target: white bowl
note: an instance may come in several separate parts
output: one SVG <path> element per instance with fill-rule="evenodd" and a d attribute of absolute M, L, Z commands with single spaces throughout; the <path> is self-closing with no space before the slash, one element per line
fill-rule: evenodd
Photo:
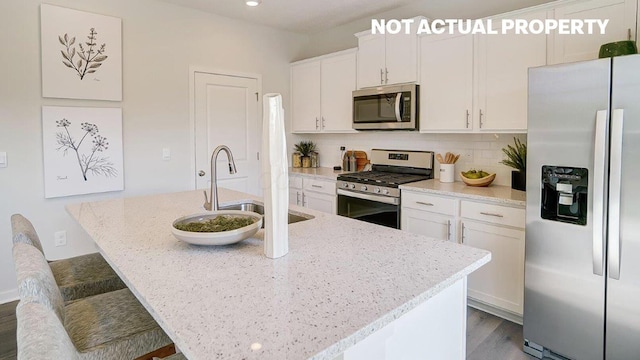
<path fill-rule="evenodd" d="M 219 210 L 194 214 L 181 217 L 175 220 L 172 225 L 172 233 L 177 239 L 191 244 L 200 245 L 226 245 L 236 243 L 253 236 L 262 226 L 263 216 L 254 212 L 235 210 Z M 254 223 L 244 227 L 230 231 L 218 232 L 193 232 L 176 229 L 175 225 L 179 223 L 197 221 L 204 221 L 215 218 L 221 215 L 249 217 L 256 219 Z"/>

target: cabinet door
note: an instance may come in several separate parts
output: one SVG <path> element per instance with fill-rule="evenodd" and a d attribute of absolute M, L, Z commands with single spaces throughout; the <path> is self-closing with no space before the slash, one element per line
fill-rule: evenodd
<path fill-rule="evenodd" d="M 352 127 L 352 93 L 356 88 L 356 52 L 340 55 L 322 60 L 321 69 L 321 127 L 324 132 L 355 132 Z"/>
<path fill-rule="evenodd" d="M 385 36 L 380 34 L 376 35 L 364 35 L 359 37 L 358 42 L 357 71 L 357 84 L 359 88 L 379 86 L 383 84 L 383 73 L 385 65 Z"/>
<path fill-rule="evenodd" d="M 637 0 L 592 0 L 576 2 L 565 6 L 561 6 L 555 9 L 555 19 L 609 19 L 605 34 L 600 35 L 598 31 L 590 35 L 561 35 L 556 33 L 552 35 L 550 40 L 551 63 L 555 64 L 595 59 L 598 59 L 599 49 L 602 44 L 629 39 L 635 40 L 636 32 Z"/>
<path fill-rule="evenodd" d="M 546 65 L 546 34 L 522 35 L 510 33 L 502 35 L 478 35 L 478 95 L 479 103 L 476 115 L 479 130 L 525 132 L 527 128 L 528 78 L 528 68 Z M 546 18 L 546 11 L 519 17 L 527 20 L 542 19 Z"/>
<path fill-rule="evenodd" d="M 454 218 L 449 216 L 442 215 L 425 211 L 421 211 L 403 207 L 401 210 L 401 229 L 409 232 L 426 236 L 440 240 L 446 240 L 456 242 L 456 237 L 454 232 L 455 226 Z"/>
<path fill-rule="evenodd" d="M 472 105 L 473 71 L 473 35 L 455 36 L 422 36 L 420 47 L 421 56 L 420 85 L 420 131 L 425 132 L 435 131 L 468 130 L 472 128 L 471 112 L 473 111 Z"/>
<path fill-rule="evenodd" d="M 524 276 L 524 256 L 525 234 L 524 230 L 515 229 L 485 224 L 467 220 L 462 221 L 462 244 L 490 251 L 492 255 L 491 261 L 473 273 L 468 276 L 468 296 L 477 300 L 514 313 L 521 316 L 523 311 Z"/>
<path fill-rule="evenodd" d="M 301 206 L 301 199 L 302 197 L 301 190 L 293 188 L 289 188 L 289 203 L 294 205 Z"/>
<path fill-rule="evenodd" d="M 317 132 L 320 128 L 320 93 L 321 85 L 320 80 L 321 68 L 320 61 L 315 61 L 291 66 L 291 98 L 292 104 L 291 119 L 293 132 Z"/>
<path fill-rule="evenodd" d="M 385 52 L 385 84 L 397 84 L 401 83 L 414 82 L 418 81 L 418 69 L 417 65 L 418 57 L 418 39 L 415 33 L 415 29 L 409 34 L 386 35 Z"/>
<path fill-rule="evenodd" d="M 331 214 L 336 214 L 337 205 L 336 196 L 334 195 L 328 195 L 309 192 L 304 191 L 303 194 L 303 206 L 313 210 Z"/>

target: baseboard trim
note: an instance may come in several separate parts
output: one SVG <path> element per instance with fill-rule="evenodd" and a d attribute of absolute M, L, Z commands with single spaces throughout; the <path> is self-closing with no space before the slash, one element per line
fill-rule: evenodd
<path fill-rule="evenodd" d="M 523 319 L 522 315 L 515 314 L 509 311 L 504 310 L 477 300 L 468 297 L 468 306 L 488 313 L 502 318 L 515 323 L 522 325 L 523 323 Z"/>
<path fill-rule="evenodd" d="M 3 304 L 15 301 L 19 299 L 19 294 L 17 288 L 8 291 L 0 292 L 0 304 Z"/>

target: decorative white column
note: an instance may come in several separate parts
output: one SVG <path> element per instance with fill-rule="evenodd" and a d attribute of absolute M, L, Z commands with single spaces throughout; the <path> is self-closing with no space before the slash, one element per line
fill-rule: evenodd
<path fill-rule="evenodd" d="M 288 205 L 289 201 L 288 182 L 288 166 L 284 119 L 284 112 L 281 95 L 276 93 L 264 94 L 263 101 L 263 128 L 262 151 L 262 183 L 264 198 L 264 254 L 270 258 L 278 258 L 288 254 Z"/>

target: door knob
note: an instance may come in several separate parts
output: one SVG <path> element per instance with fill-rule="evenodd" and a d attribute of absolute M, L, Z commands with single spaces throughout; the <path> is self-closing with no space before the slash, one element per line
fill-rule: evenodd
<path fill-rule="evenodd" d="M 205 176 L 206 173 L 204 172 L 206 171 L 200 170 L 198 173 L 199 176 L 201 177 Z"/>

